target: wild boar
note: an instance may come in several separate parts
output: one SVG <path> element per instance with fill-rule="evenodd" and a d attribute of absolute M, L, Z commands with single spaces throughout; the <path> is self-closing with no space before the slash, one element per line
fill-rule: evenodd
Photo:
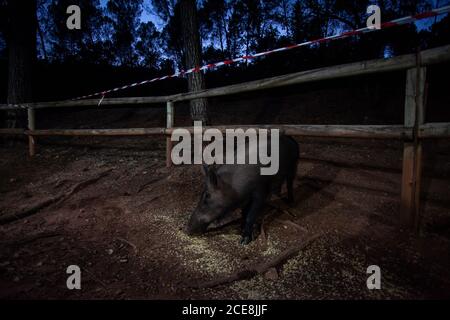
<path fill-rule="evenodd" d="M 261 164 L 225 164 L 218 166 L 203 166 L 205 179 L 204 188 L 197 206 L 190 218 L 185 231 L 190 235 L 201 234 L 205 232 L 210 224 L 239 208 L 242 208 L 243 224 L 242 237 L 240 243 L 247 246 L 253 239 L 254 227 L 257 218 L 262 214 L 266 202 L 273 193 L 280 194 L 283 183 L 287 183 L 287 199 L 290 204 L 294 201 L 293 184 L 296 174 L 299 152 L 299 148 L 297 143 L 291 136 L 281 135 L 279 139 L 279 165 L 278 172 L 274 175 L 261 175 Z"/>

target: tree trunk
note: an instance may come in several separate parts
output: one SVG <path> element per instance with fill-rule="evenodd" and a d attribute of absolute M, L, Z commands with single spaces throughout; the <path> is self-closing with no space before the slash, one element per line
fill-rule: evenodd
<path fill-rule="evenodd" d="M 201 65 L 201 44 L 197 17 L 196 0 L 180 0 L 179 4 L 180 8 L 180 16 L 185 58 L 186 70 Z M 207 99 L 197 99 L 190 102 L 191 119 L 194 121 L 201 121 L 205 124 L 208 124 L 207 105 Z M 194 72 L 188 75 L 188 91 L 199 91 L 206 88 L 203 72 Z"/>
<path fill-rule="evenodd" d="M 7 6 L 9 17 L 7 35 L 7 41 L 9 65 L 8 70 L 8 92 L 7 103 L 14 104 L 31 102 L 32 98 L 32 69 L 34 60 L 36 57 L 36 33 L 37 27 L 36 8 L 36 4 L 35 0 L 8 0 Z M 8 114 L 7 126 L 11 128 L 25 127 L 26 123 L 26 112 L 19 112 L 13 111 Z"/>
<path fill-rule="evenodd" d="M 45 41 L 42 29 L 38 22 L 37 27 L 37 29 L 40 41 L 42 51 L 44 59 L 47 63 L 48 59 L 47 50 L 46 51 Z"/>

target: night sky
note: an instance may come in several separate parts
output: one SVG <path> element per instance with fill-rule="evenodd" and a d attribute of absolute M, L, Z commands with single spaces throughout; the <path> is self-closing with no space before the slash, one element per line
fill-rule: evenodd
<path fill-rule="evenodd" d="M 163 28 L 166 23 L 162 20 L 155 14 L 151 10 L 151 0 L 144 0 L 144 7 L 142 11 L 141 20 L 143 22 L 152 21 L 160 32 Z M 419 30 L 427 29 L 435 22 L 435 18 L 429 18 L 416 22 L 416 26 L 417 26 Z M 433 8 L 442 7 L 450 4 L 450 0 L 430 0 L 433 4 Z M 437 17 L 436 21 L 441 20 L 446 15 L 442 15 Z M 101 0 L 102 6 L 106 6 L 107 0 Z M 376 0 L 372 2 L 376 4 Z M 383 22 L 383 15 L 382 20 Z"/>

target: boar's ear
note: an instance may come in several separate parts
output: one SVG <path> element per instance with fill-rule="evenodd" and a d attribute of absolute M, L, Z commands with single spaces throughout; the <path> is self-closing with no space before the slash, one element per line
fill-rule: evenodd
<path fill-rule="evenodd" d="M 203 169 L 202 171 L 205 177 L 206 176 L 207 178 L 208 174 L 208 170 L 209 172 L 207 164 L 203 163 L 202 165 Z"/>
<path fill-rule="evenodd" d="M 211 167 L 210 169 L 209 167 L 206 177 L 208 186 L 213 188 L 217 188 L 219 184 L 219 178 L 216 171 L 215 167 Z"/>

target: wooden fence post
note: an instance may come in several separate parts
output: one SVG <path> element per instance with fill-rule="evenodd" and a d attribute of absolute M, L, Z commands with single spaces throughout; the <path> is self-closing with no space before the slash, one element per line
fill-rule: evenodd
<path fill-rule="evenodd" d="M 418 228 L 420 206 L 420 191 L 422 164 L 422 142 L 418 139 L 419 126 L 423 124 L 425 119 L 424 100 L 425 94 L 426 72 L 426 68 L 422 67 L 412 68 L 407 70 L 406 81 L 405 108 L 405 113 L 404 126 L 413 129 L 413 141 L 408 141 L 404 143 L 403 158 L 402 181 L 400 219 L 403 226 L 410 228 Z"/>
<path fill-rule="evenodd" d="M 28 123 L 28 129 L 31 130 L 35 130 L 35 111 L 33 108 L 29 108 L 27 109 Z M 35 137 L 34 137 L 30 135 L 28 136 L 29 146 L 29 153 L 30 157 L 33 157 L 34 156 L 36 151 L 35 148 Z"/>
<path fill-rule="evenodd" d="M 167 112 L 166 119 L 167 123 L 166 126 L 169 130 L 169 128 L 173 128 L 174 124 L 174 104 L 172 101 L 168 101 L 167 104 Z M 171 167 L 172 163 L 171 154 L 173 144 L 170 136 L 166 136 L 166 167 Z"/>

